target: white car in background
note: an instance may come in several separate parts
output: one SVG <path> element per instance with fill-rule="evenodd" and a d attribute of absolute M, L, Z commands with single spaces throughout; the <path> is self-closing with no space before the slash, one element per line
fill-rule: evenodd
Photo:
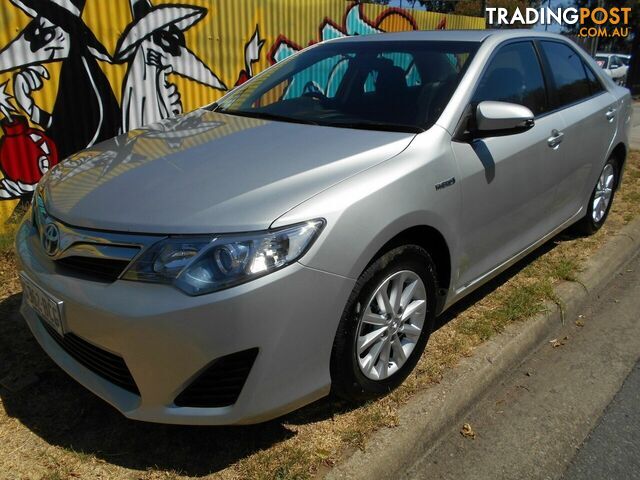
<path fill-rule="evenodd" d="M 625 85 L 630 57 L 626 55 L 610 53 L 597 53 L 595 57 L 596 63 L 617 83 L 623 86 Z"/>

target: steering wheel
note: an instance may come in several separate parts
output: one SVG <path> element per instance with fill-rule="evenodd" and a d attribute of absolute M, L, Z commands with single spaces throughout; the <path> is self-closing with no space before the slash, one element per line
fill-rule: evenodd
<path fill-rule="evenodd" d="M 321 102 L 328 100 L 326 96 L 316 85 L 313 81 L 308 81 L 305 85 L 303 89 L 302 97 L 308 97 L 317 100 Z"/>

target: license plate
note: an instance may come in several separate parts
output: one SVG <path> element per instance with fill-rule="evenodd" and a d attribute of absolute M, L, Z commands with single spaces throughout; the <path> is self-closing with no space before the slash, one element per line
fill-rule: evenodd
<path fill-rule="evenodd" d="M 23 289 L 23 295 L 28 305 L 36 311 L 43 321 L 47 322 L 52 328 L 61 335 L 64 335 L 64 329 L 62 321 L 62 314 L 63 302 L 56 299 L 39 287 L 27 277 L 24 273 L 20 273 L 20 277 Z"/>

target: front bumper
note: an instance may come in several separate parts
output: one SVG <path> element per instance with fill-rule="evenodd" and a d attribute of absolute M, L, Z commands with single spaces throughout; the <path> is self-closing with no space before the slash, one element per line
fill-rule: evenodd
<path fill-rule="evenodd" d="M 122 281 L 111 284 L 58 274 L 53 263 L 44 253 L 28 220 L 19 229 L 17 245 L 20 270 L 41 288 L 64 302 L 64 325 L 66 330 L 94 345 L 123 358 L 137 385 L 140 395 L 124 390 L 88 369 L 65 352 L 44 327 L 35 311 L 23 303 L 21 311 L 36 339 L 52 359 L 72 377 L 132 419 L 163 423 L 220 425 L 255 423 L 271 419 L 307 404 L 327 394 L 330 388 L 329 364 L 332 345 L 342 311 L 355 281 L 295 264 L 244 285 L 200 297 L 190 297 L 169 286 Z M 253 348 L 260 350 L 235 405 L 216 408 L 177 407 L 174 403 L 176 396 L 208 365 L 218 357 Z"/>

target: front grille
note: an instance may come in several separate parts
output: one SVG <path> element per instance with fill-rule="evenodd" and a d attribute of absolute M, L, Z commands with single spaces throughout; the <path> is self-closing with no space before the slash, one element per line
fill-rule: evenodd
<path fill-rule="evenodd" d="M 237 400 L 240 394 L 258 353 L 258 348 L 254 348 L 222 357 L 216 360 L 197 377 L 174 401 L 175 405 L 181 407 L 213 408 L 233 405 Z"/>
<path fill-rule="evenodd" d="M 130 262 L 126 260 L 122 260 L 99 258 L 76 256 L 70 256 L 55 261 L 55 264 L 65 270 L 66 273 L 75 273 L 95 279 L 104 281 L 113 282 L 118 279 L 127 267 Z"/>
<path fill-rule="evenodd" d="M 132 393 L 139 395 L 139 391 L 132 376 L 123 359 L 94 345 L 71 333 L 66 333 L 63 337 L 57 332 L 46 322 L 41 320 L 42 324 L 50 335 L 64 351 L 85 367 L 101 377 L 122 388 Z"/>

